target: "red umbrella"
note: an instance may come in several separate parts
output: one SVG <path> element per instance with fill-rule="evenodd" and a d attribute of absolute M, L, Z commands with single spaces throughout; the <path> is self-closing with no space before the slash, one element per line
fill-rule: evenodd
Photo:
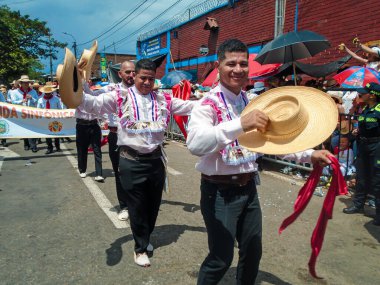
<path fill-rule="evenodd" d="M 261 77 L 272 73 L 278 69 L 282 64 L 277 63 L 275 64 L 268 64 L 262 65 L 254 60 L 257 55 L 258 54 L 250 54 L 249 57 L 249 71 L 248 78 L 252 78 Z M 213 85 L 217 84 L 217 77 L 218 71 L 216 67 L 206 78 L 202 84 L 202 86 L 208 86 L 212 87 Z"/>
<path fill-rule="evenodd" d="M 348 88 L 353 88 L 364 87 L 367 83 L 374 82 L 380 85 L 380 74 L 375 69 L 358 66 L 354 66 L 345 70 L 338 74 L 333 77 L 340 85 L 341 87 Z"/>

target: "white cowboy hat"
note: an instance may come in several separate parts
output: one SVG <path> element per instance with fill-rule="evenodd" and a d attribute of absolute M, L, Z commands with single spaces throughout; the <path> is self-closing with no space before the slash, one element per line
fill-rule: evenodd
<path fill-rule="evenodd" d="M 251 101 L 242 112 L 242 116 L 255 109 L 257 109 L 267 114 L 270 121 L 265 133 L 255 130 L 250 131 L 242 135 L 238 139 L 239 143 L 246 148 L 252 151 L 260 153 L 278 155 L 298 152 L 315 147 L 327 139 L 335 129 L 337 124 L 338 112 L 336 105 L 330 96 L 324 92 L 314 88 L 299 86 L 287 86 L 272 89 L 263 93 Z"/>
<path fill-rule="evenodd" d="M 259 81 L 254 83 L 254 88 L 250 90 L 254 92 L 259 92 L 267 88 L 265 87 L 264 82 L 260 81 Z"/>
<path fill-rule="evenodd" d="M 38 89 L 40 92 L 45 93 L 52 93 L 58 89 L 56 88 L 52 87 L 54 86 L 49 86 L 45 85 L 47 86 L 43 86 Z"/>
<path fill-rule="evenodd" d="M 66 49 L 64 63 L 63 65 L 61 64 L 58 65 L 56 73 L 60 88 L 60 94 L 62 102 L 69 108 L 75 108 L 79 106 L 82 102 L 83 94 L 83 89 L 82 84 L 81 77 L 79 73 L 76 59 L 72 52 L 67 48 Z"/>
<path fill-rule="evenodd" d="M 33 80 L 30 80 L 28 75 L 22 75 L 20 79 L 17 80 L 20 82 L 33 82 Z"/>
<path fill-rule="evenodd" d="M 94 60 L 96 56 L 98 45 L 97 41 L 94 41 L 93 45 L 92 46 L 88 51 L 88 49 L 84 49 L 81 57 L 78 64 L 83 70 L 83 75 L 87 82 L 90 79 L 91 75 L 91 70 Z"/>

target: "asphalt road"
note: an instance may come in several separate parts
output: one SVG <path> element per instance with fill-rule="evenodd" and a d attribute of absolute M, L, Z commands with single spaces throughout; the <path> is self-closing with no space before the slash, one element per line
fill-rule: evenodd
<path fill-rule="evenodd" d="M 151 267 L 146 269 L 136 266 L 133 261 L 133 241 L 128 223 L 117 221 L 117 202 L 114 180 L 107 147 L 103 147 L 103 164 L 105 183 L 94 182 L 94 162 L 91 154 L 88 163 L 89 178 L 81 179 L 76 169 L 76 157 L 75 142 L 65 144 L 66 151 L 44 155 L 46 144 L 39 145 L 40 152 L 35 153 L 23 151 L 22 140 L 9 140 L 9 148 L 0 148 L 0 284 L 166 284 L 195 284 L 200 265 L 207 253 L 207 237 L 199 206 L 199 175 L 194 168 L 196 160 L 181 143 L 169 142 L 165 148 L 169 157 L 169 167 L 170 193 L 164 195 L 158 221 L 151 240 L 155 248 Z M 349 201 L 349 197 L 339 197 L 335 203 L 334 218 L 329 223 L 323 248 L 317 263 L 317 273 L 326 279 L 316 280 L 308 276 L 307 265 L 310 253 L 310 238 L 324 199 L 314 195 L 309 206 L 297 221 L 279 236 L 277 231 L 281 221 L 291 213 L 293 203 L 300 187 L 287 178 L 269 172 L 261 174 L 262 185 L 259 189 L 264 222 L 264 250 L 257 284 L 379 284 L 380 276 L 378 265 L 380 249 L 380 228 L 370 225 L 374 209 L 366 208 L 366 215 L 345 216 L 341 211 Z M 233 284 L 237 261 L 237 249 L 234 262 L 221 284 Z"/>

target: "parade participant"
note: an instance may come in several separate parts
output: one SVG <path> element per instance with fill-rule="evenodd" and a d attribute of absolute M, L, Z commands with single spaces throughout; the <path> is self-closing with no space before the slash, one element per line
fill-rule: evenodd
<path fill-rule="evenodd" d="M 39 88 L 39 92 L 43 94 L 39 99 L 37 103 L 37 108 L 48 109 L 62 109 L 62 106 L 60 101 L 61 100 L 52 94 L 57 90 L 51 86 L 43 86 Z M 53 153 L 53 148 L 52 139 L 50 138 L 46 138 L 47 148 L 47 152 L 46 150 L 45 154 L 49 154 Z M 59 138 L 54 138 L 54 142 L 56 149 L 57 152 L 61 152 L 60 143 L 60 142 Z"/>
<path fill-rule="evenodd" d="M 29 75 L 22 75 L 18 81 L 20 85 L 20 87 L 16 89 L 10 91 L 9 96 L 11 103 L 14 104 L 26 106 L 31 107 L 36 107 L 37 102 L 38 98 L 37 92 L 30 87 L 30 85 L 33 81 L 29 79 Z M 24 149 L 27 150 L 32 149 L 33 153 L 38 151 L 36 144 L 36 141 L 35 137 L 30 139 L 24 139 Z M 17 83 L 15 81 L 14 85 Z"/>
<path fill-rule="evenodd" d="M 224 41 L 218 48 L 216 65 L 220 75 L 220 83 L 206 95 L 192 111 L 188 129 L 187 146 L 192 154 L 200 156 L 200 160 L 196 165 L 196 169 L 201 172 L 201 211 L 207 228 L 209 253 L 201 266 L 198 277 L 198 284 L 217 284 L 222 278 L 232 263 L 235 239 L 237 240 L 239 249 L 239 259 L 237 269 L 237 284 L 254 284 L 257 275 L 262 252 L 262 216 L 254 179 L 257 168 L 255 161 L 257 155 L 240 146 L 236 139 L 246 131 L 257 129 L 264 133 L 268 125 L 268 117 L 264 112 L 254 109 L 244 116 L 240 117 L 242 111 L 248 103 L 247 95 L 242 90 L 248 80 L 248 47 L 240 41 L 235 39 Z M 297 154 L 289 155 L 293 160 L 319 162 L 323 164 L 331 163 L 326 155 L 332 155 L 327 151 L 316 151 L 311 150 Z M 329 109 L 333 113 L 327 132 L 332 132 L 335 126 L 337 112 L 331 99 L 325 94 L 320 95 L 331 105 Z M 280 87 L 267 92 L 276 92 L 282 88 L 289 90 L 295 90 L 308 87 Z M 286 144 L 286 147 L 276 146 L 284 151 L 288 146 L 290 151 L 298 149 Z M 263 98 L 264 93 L 249 103 L 254 107 L 254 103 Z M 321 141 L 331 135 L 325 131 L 324 137 Z M 264 146 L 266 140 L 258 142 Z M 255 141 L 250 137 L 247 141 Z M 277 92 L 273 97 L 277 98 Z M 321 103 L 325 108 L 326 104 Z"/>
<path fill-rule="evenodd" d="M 353 133 L 357 133 L 358 139 L 358 152 L 356 162 L 356 188 L 352 206 L 347 208 L 343 209 L 343 213 L 350 214 L 359 213 L 363 212 L 364 204 L 370 191 L 373 191 L 375 197 L 376 215 L 373 224 L 379 226 L 380 226 L 380 85 L 375 83 L 369 83 L 362 89 L 358 90 L 361 98 L 366 105 L 358 119 L 358 130 Z"/>
<path fill-rule="evenodd" d="M 120 210 L 118 216 L 119 220 L 127 220 L 129 216 L 127 206 L 126 192 L 123 189 L 121 185 L 119 173 L 119 158 L 120 156 L 119 149 L 117 146 L 118 114 L 114 113 L 110 113 L 108 116 L 108 123 L 109 133 L 108 137 L 109 151 L 109 156 L 111 160 L 112 166 L 115 176 L 116 187 L 117 197 L 119 202 Z M 121 90 L 126 90 L 134 85 L 135 69 L 135 64 L 131 61 L 125 61 L 121 63 L 121 65 L 117 75 L 123 80 L 114 87 L 121 94 L 125 94 L 125 92 L 121 92 Z"/>
<path fill-rule="evenodd" d="M 40 86 L 41 87 L 39 83 L 38 82 L 34 82 L 32 85 L 32 88 L 36 91 L 39 98 L 43 95 L 41 91 L 39 91 Z"/>
<path fill-rule="evenodd" d="M 91 144 L 93 150 L 95 161 L 95 169 L 96 175 L 94 180 L 98 182 L 104 182 L 102 170 L 102 155 L 101 148 L 102 132 L 98 120 L 99 116 L 90 112 L 87 112 L 79 106 L 75 111 L 76 123 L 76 144 L 78 156 L 78 166 L 80 177 L 85 178 L 87 175 L 86 171 L 87 167 L 88 149 Z M 92 50 L 84 50 L 81 58 L 78 63 L 84 66 L 84 75 L 87 83 L 90 76 L 92 63 L 95 57 L 97 49 L 97 42 L 95 42 Z"/>
<path fill-rule="evenodd" d="M 117 113 L 119 117 L 118 128 L 118 145 L 120 149 L 120 156 L 119 167 L 121 184 L 126 193 L 130 224 L 135 243 L 134 252 L 134 260 L 137 265 L 145 267 L 150 266 L 147 248 L 150 242 L 150 236 L 154 229 L 161 201 L 166 176 L 164 155 L 162 145 L 170 114 L 189 115 L 195 103 L 194 101 L 184 101 L 177 98 L 172 98 L 167 94 L 153 91 L 156 72 L 156 66 L 154 62 L 148 59 L 143 59 L 137 62 L 135 68 L 135 85 L 125 90 L 114 91 L 96 96 L 84 94 L 82 99 L 81 87 L 73 84 L 73 75 L 76 71 L 75 57 L 67 48 L 65 62 L 60 77 L 60 90 L 62 99 L 66 104 L 75 106 L 76 102 L 84 100 L 80 108 L 88 112 L 98 114 Z"/>

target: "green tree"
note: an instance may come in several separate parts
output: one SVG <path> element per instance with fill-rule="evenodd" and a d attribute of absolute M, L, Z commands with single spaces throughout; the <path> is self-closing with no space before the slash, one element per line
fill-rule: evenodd
<path fill-rule="evenodd" d="M 11 11 L 8 6 L 0 6 L 0 82 L 7 83 L 19 78 L 23 74 L 38 75 L 42 68 L 40 59 L 49 57 L 51 55 L 55 60 L 58 49 L 66 46 L 68 44 L 59 42 L 52 37 L 46 22 L 36 19 L 32 19 L 27 15 L 21 15 L 19 11 Z"/>

